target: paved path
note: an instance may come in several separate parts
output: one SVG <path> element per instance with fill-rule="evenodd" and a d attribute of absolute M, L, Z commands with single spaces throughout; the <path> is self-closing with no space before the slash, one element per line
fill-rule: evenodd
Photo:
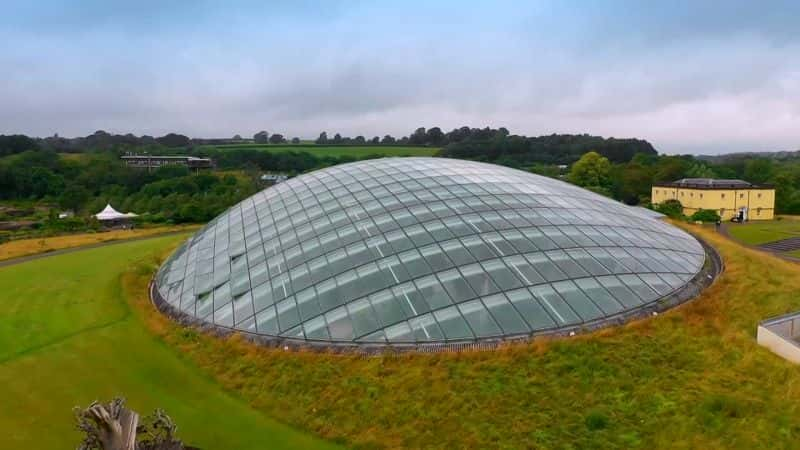
<path fill-rule="evenodd" d="M 785 239 L 779 240 L 758 245 L 762 248 L 771 251 L 787 252 L 791 251 L 800 250 L 800 237 L 793 237 Z"/>
<path fill-rule="evenodd" d="M 121 239 L 95 243 L 81 246 L 73 247 L 35 254 L 8 259 L 0 261 L 0 268 L 6 267 L 44 258 L 66 254 L 81 251 L 107 246 L 132 242 L 180 234 L 186 233 L 192 231 L 180 230 L 125 239 Z"/>
<path fill-rule="evenodd" d="M 800 263 L 800 258 L 794 257 L 781 252 L 800 249 L 800 238 L 795 237 L 777 241 L 775 241 L 759 245 L 749 245 L 739 241 L 730 234 L 728 228 L 728 224 L 722 223 L 717 229 L 718 233 L 742 246 L 769 253 L 784 260 Z M 791 241 L 796 239 L 798 247 L 787 250 L 782 249 L 782 246 L 773 246 L 773 244 L 777 244 L 786 241 Z"/>

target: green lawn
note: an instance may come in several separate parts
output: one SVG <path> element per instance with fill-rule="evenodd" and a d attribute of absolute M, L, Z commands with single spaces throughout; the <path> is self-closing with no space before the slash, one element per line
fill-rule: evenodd
<path fill-rule="evenodd" d="M 764 221 L 752 221 L 741 225 L 733 223 L 728 224 L 729 233 L 738 240 L 749 245 L 758 245 L 787 238 L 800 236 L 800 220 L 793 218 L 787 218 L 782 220 Z"/>
<path fill-rule="evenodd" d="M 304 144 L 290 145 L 237 144 L 225 145 L 211 146 L 219 150 L 230 149 L 254 149 L 273 152 L 286 152 L 290 151 L 299 152 L 306 152 L 318 157 L 327 156 L 339 157 L 344 156 L 351 156 L 357 158 L 373 155 L 396 156 L 432 156 L 438 152 L 438 148 L 408 146 L 409 147 L 397 146 L 321 146 Z"/>
<path fill-rule="evenodd" d="M 186 237 L 171 236 L 117 245 L 48 258 L 0 269 L 0 436 L 0 449 L 68 449 L 76 447 L 80 436 L 74 429 L 71 408 L 77 405 L 87 406 L 93 400 L 109 400 L 116 395 L 126 396 L 130 406 L 144 415 L 159 407 L 165 409 L 179 425 L 179 435 L 186 443 L 206 449 L 323 448 L 332 446 L 281 424 L 252 409 L 243 401 L 229 394 L 188 360 L 147 331 L 141 319 L 125 300 L 120 277 L 136 260 L 153 258 Z"/>

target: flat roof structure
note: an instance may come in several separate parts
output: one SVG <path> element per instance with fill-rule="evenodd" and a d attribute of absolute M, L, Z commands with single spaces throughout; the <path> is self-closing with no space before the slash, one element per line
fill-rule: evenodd
<path fill-rule="evenodd" d="M 761 189 L 773 189 L 774 187 L 770 185 L 756 185 L 743 180 L 735 179 L 692 178 L 685 178 L 672 182 L 654 183 L 654 186 L 667 187 L 675 187 L 699 189 Z"/>

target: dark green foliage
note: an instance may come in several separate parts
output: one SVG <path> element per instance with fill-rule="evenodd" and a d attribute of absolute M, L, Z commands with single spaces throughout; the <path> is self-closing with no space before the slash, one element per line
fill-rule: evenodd
<path fill-rule="evenodd" d="M 39 145 L 35 140 L 23 135 L 0 135 L 0 157 L 13 154 L 21 153 L 30 150 L 35 150 L 39 149 Z"/>
<path fill-rule="evenodd" d="M 705 222 L 707 223 L 716 222 L 720 220 L 719 214 L 714 210 L 701 209 L 690 216 L 690 220 L 693 221 Z"/>
<path fill-rule="evenodd" d="M 160 144 L 167 147 L 185 147 L 191 144 L 191 140 L 186 136 L 174 133 L 170 133 L 162 137 L 157 138 L 156 141 Z"/>
<path fill-rule="evenodd" d="M 597 411 L 590 411 L 585 418 L 585 423 L 587 428 L 591 431 L 595 431 L 604 429 L 608 426 L 609 420 L 607 416 L 601 412 Z"/>
<path fill-rule="evenodd" d="M 678 218 L 683 216 L 683 208 L 679 200 L 668 200 L 660 204 L 655 206 L 655 210 L 669 217 L 674 218 Z"/>
<path fill-rule="evenodd" d="M 657 154 L 652 145 L 645 141 L 636 139 L 618 139 L 584 135 L 555 135 L 532 137 L 509 135 L 507 129 L 470 129 L 465 127 L 446 134 L 448 144 L 441 151 L 441 156 L 489 161 L 494 161 L 502 157 L 512 158 L 524 165 L 530 165 L 535 163 L 552 164 L 569 164 L 579 159 L 581 155 L 592 150 L 616 163 L 629 161 L 636 153 Z"/>
<path fill-rule="evenodd" d="M 86 216 L 97 212 L 110 202 L 118 209 L 144 215 L 139 221 L 203 222 L 211 219 L 230 206 L 255 192 L 258 186 L 248 177 L 238 178 L 229 174 L 222 176 L 207 172 L 193 175 L 186 167 L 166 166 L 149 173 L 143 170 L 127 168 L 114 156 L 106 154 L 92 154 L 78 160 L 65 159 L 48 150 L 25 152 L 0 160 L 0 200 L 42 200 L 48 203 L 57 203 L 61 208 L 75 211 Z M 58 231 L 65 231 L 92 228 L 83 219 L 67 220 L 51 220 L 39 226 Z"/>

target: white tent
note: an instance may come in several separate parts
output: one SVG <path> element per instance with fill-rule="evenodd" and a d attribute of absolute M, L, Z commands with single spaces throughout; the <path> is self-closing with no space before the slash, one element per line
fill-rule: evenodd
<path fill-rule="evenodd" d="M 136 217 L 138 214 L 130 213 L 121 213 L 117 211 L 108 203 L 107 206 L 99 213 L 94 216 L 101 221 L 116 220 L 129 218 Z"/>

